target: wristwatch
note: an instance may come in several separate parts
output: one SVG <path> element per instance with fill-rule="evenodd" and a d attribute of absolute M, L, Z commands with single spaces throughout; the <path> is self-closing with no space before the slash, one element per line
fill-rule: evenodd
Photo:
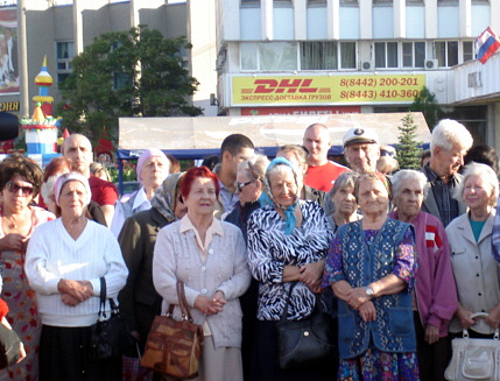
<path fill-rule="evenodd" d="M 373 299 L 375 297 L 373 289 L 370 287 L 366 287 L 365 290 L 365 292 L 367 296 L 369 299 Z"/>

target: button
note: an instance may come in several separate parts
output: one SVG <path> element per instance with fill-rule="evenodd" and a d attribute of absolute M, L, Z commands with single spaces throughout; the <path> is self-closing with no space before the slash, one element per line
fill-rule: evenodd
<path fill-rule="evenodd" d="M 203 272 L 206 271 L 206 267 L 204 266 L 202 266 L 201 268 L 201 272 L 202 270 Z"/>
<path fill-rule="evenodd" d="M 213 254 L 213 249 L 209 249 L 208 252 L 208 254 Z"/>
<path fill-rule="evenodd" d="M 481 276 L 479 275 L 481 274 L 476 274 L 477 277 Z"/>
<path fill-rule="evenodd" d="M 482 296 L 482 293 L 478 293 L 478 296 Z"/>
<path fill-rule="evenodd" d="M 207 290 L 206 289 L 202 289 L 201 292 L 202 294 L 206 294 L 207 292 Z"/>
<path fill-rule="evenodd" d="M 476 255 L 475 259 L 479 259 L 478 255 L 477 257 Z"/>

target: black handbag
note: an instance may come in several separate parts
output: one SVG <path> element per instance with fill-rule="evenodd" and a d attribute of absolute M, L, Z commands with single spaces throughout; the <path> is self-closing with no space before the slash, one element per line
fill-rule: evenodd
<path fill-rule="evenodd" d="M 276 325 L 278 332 L 279 360 L 279 364 L 282 369 L 287 369 L 314 363 L 329 358 L 332 354 L 336 346 L 334 339 L 334 326 L 332 317 L 324 311 L 321 305 L 320 296 L 316 294 L 316 301 L 314 310 L 309 316 L 301 320 L 287 320 L 288 311 L 291 293 L 296 284 L 294 284 L 289 291 L 285 307 L 280 320 Z"/>
<path fill-rule="evenodd" d="M 21 341 L 18 335 L 13 330 L 8 328 L 0 323 L 0 369 L 3 369 L 16 363 L 20 359 L 21 347 Z"/>
<path fill-rule="evenodd" d="M 91 357 L 95 360 L 100 360 L 107 359 L 111 357 L 120 356 L 134 346 L 134 341 L 127 323 L 125 319 L 121 316 L 118 308 L 111 297 L 108 299 L 111 306 L 111 315 L 109 319 L 105 320 L 106 316 L 105 310 L 106 296 L 106 286 L 105 277 L 100 278 L 101 283 L 100 302 L 98 317 L 98 321 L 91 327 Z"/>

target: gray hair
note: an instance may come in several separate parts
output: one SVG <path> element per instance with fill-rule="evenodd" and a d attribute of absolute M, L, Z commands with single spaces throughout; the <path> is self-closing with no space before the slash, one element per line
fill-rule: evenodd
<path fill-rule="evenodd" d="M 414 170 L 404 169 L 397 172 L 392 178 L 394 197 L 398 196 L 402 189 L 404 182 L 414 180 L 418 182 L 424 192 L 426 191 L 426 187 L 427 179 L 425 175 L 421 172 Z M 425 192 L 424 195 L 425 198 Z"/>
<path fill-rule="evenodd" d="M 462 149 L 469 150 L 473 143 L 473 139 L 470 133 L 465 126 L 455 120 L 447 119 L 442 119 L 435 127 L 432 132 L 430 144 L 431 155 L 437 146 L 447 150 L 451 150 L 454 144 L 458 144 Z"/>
<path fill-rule="evenodd" d="M 238 170 L 244 170 L 248 171 L 251 176 L 256 180 L 258 179 L 262 181 L 265 176 L 267 167 L 268 167 L 270 162 L 268 158 L 264 155 L 260 154 L 255 154 L 255 155 L 239 164 L 238 166 Z"/>
<path fill-rule="evenodd" d="M 333 214 L 335 210 L 335 205 L 332 200 L 332 198 L 338 190 L 348 187 L 352 187 L 354 191 L 357 178 L 359 177 L 359 174 L 353 171 L 349 171 L 343 173 L 336 179 L 332 188 L 327 193 L 325 197 L 324 202 L 323 208 L 326 216 Z"/>
<path fill-rule="evenodd" d="M 454 194 L 454 198 L 460 201 L 464 201 L 464 197 L 465 184 L 468 178 L 475 175 L 479 177 L 484 180 L 486 184 L 489 184 L 493 193 L 489 201 L 489 206 L 496 206 L 499 195 L 499 185 L 497 176 L 492 168 L 485 164 L 472 162 L 465 166 L 463 173 L 463 178 L 459 185 L 455 189 Z"/>

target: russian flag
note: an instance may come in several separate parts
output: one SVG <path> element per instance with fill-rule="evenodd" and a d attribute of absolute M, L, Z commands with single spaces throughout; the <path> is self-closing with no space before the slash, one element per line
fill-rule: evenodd
<path fill-rule="evenodd" d="M 489 27 L 478 36 L 475 42 L 475 46 L 477 54 L 477 58 L 483 65 L 500 47 L 500 41 L 493 31 Z"/>

